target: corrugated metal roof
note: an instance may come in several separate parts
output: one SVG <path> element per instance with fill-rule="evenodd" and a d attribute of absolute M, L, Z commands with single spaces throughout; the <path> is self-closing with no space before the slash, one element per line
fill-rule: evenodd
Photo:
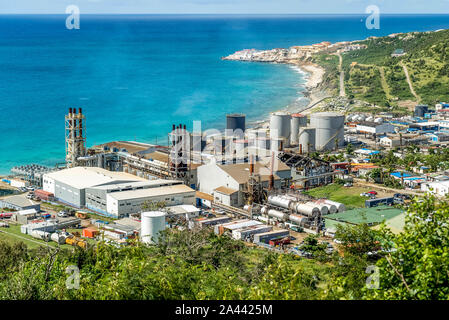
<path fill-rule="evenodd" d="M 231 188 L 223 187 L 225 186 L 221 186 L 213 190 L 223 194 L 227 195 L 231 195 L 239 191 Z"/>
<path fill-rule="evenodd" d="M 179 185 L 169 186 L 154 188 L 143 189 L 124 191 L 111 193 L 107 194 L 114 199 L 119 200 L 124 200 L 144 198 L 151 197 L 178 194 L 183 193 L 194 192 L 196 191 L 185 185 L 181 184 Z"/>
<path fill-rule="evenodd" d="M 14 195 L 16 196 L 11 196 L 0 200 L 1 201 L 20 207 L 26 207 L 35 205 L 38 204 L 34 202 L 24 196 L 20 195 Z"/>
<path fill-rule="evenodd" d="M 76 167 L 45 174 L 45 176 L 78 189 L 82 189 L 99 185 L 114 183 L 127 182 L 147 181 L 147 179 L 141 178 L 131 174 L 123 172 L 115 172 L 96 167 Z"/>

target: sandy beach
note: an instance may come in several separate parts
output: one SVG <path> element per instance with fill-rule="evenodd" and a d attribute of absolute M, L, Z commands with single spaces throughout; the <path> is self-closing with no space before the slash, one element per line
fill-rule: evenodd
<path fill-rule="evenodd" d="M 325 88 L 319 88 L 319 86 L 323 80 L 323 78 L 325 71 L 323 68 L 315 64 L 300 62 L 295 62 L 290 64 L 300 68 L 306 75 L 306 82 L 304 86 L 306 90 L 302 99 L 307 99 L 307 103 L 302 106 L 294 105 L 285 106 L 283 109 L 272 111 L 274 112 L 281 111 L 293 113 L 301 113 L 307 115 L 313 112 L 315 105 L 323 99 L 329 97 L 330 95 Z M 261 128 L 269 128 L 269 113 L 265 120 L 254 122 L 248 123 L 248 128 L 252 128 L 256 129 Z"/>

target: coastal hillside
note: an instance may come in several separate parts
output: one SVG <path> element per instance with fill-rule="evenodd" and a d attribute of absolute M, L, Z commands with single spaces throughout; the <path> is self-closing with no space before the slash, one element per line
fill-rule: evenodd
<path fill-rule="evenodd" d="M 449 30 L 440 30 L 433 32 L 422 32 L 400 33 L 378 38 L 372 37 L 362 41 L 353 42 L 353 44 L 362 45 L 361 49 L 341 53 L 342 59 L 342 70 L 344 74 L 344 86 L 348 97 L 366 101 L 384 107 L 391 107 L 397 110 L 407 107 L 411 109 L 416 103 L 432 104 L 448 100 L 449 74 Z M 329 81 L 335 83 L 338 76 L 336 70 L 338 62 L 332 52 L 318 54 L 314 59 L 316 63 L 320 64 L 324 61 L 334 63 L 334 69 L 327 67 L 333 73 L 328 73 L 326 77 L 334 79 Z"/>

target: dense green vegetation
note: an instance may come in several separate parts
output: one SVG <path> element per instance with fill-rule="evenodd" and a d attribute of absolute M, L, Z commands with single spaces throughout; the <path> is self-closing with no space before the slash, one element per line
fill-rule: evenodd
<path fill-rule="evenodd" d="M 360 196 L 360 193 L 368 191 L 364 188 L 357 188 L 353 187 L 349 188 L 344 187 L 342 184 L 335 183 L 324 186 L 312 189 L 304 193 L 312 196 L 316 198 L 325 198 L 345 204 L 349 208 L 359 208 L 364 207 L 365 202 L 366 198 Z"/>
<path fill-rule="evenodd" d="M 77 248 L 65 249 L 53 249 L 47 248 L 29 249 L 25 245 L 0 241 L 0 299 L 449 299 L 449 229 L 447 225 L 449 214 L 449 204 L 429 197 L 422 202 L 411 205 L 406 216 L 404 232 L 398 235 L 393 234 L 383 227 L 378 231 L 370 229 L 367 225 L 349 226 L 339 226 L 335 237 L 340 240 L 339 251 L 331 255 L 323 255 L 324 246 L 320 245 L 314 237 L 308 237 L 305 243 L 307 250 L 314 253 L 312 259 L 301 258 L 290 254 L 280 254 L 249 246 L 224 236 L 217 236 L 206 230 L 186 231 L 166 230 L 158 246 L 145 246 L 136 242 L 120 249 L 101 242 L 87 250 Z M 80 272 L 79 289 L 67 287 L 68 274 L 65 269 L 70 266 L 76 266 Z M 379 282 L 369 280 L 367 270 L 374 270 L 370 280 L 379 278 Z"/>
<path fill-rule="evenodd" d="M 349 96 L 385 107 L 397 108 L 399 101 L 414 101 L 432 105 L 439 102 L 448 100 L 449 70 L 449 29 L 436 32 L 414 32 L 376 38 L 372 37 L 366 40 L 356 42 L 368 46 L 364 49 L 356 50 L 342 54 L 343 60 L 342 66 L 345 73 L 346 94 Z M 413 95 L 407 82 L 405 73 L 402 64 L 407 68 L 414 89 L 418 97 Z M 399 57 L 392 57 L 391 54 L 398 49 L 403 49 L 406 54 Z M 326 79 L 332 77 L 337 79 L 339 73 L 334 69 L 329 68 L 325 65 L 327 70 L 335 73 L 331 75 L 326 75 Z M 314 61 L 319 64 L 325 62 L 328 55 L 321 54 Z"/>

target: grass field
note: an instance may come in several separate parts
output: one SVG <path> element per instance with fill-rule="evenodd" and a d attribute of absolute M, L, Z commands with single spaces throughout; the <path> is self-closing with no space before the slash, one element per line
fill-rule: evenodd
<path fill-rule="evenodd" d="M 312 189 L 305 193 L 316 198 L 326 198 L 330 200 L 339 202 L 344 204 L 348 209 L 355 208 L 360 208 L 364 207 L 365 203 L 366 197 L 361 197 L 360 193 L 371 191 L 365 187 L 344 187 L 339 184 L 331 184 L 329 185 Z"/>

